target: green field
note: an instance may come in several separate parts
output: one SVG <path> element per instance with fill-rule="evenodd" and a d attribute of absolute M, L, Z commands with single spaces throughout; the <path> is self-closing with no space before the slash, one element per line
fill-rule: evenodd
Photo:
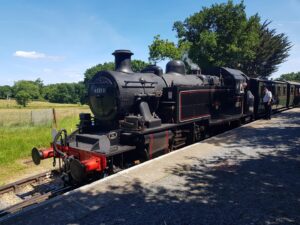
<path fill-rule="evenodd" d="M 57 108 L 76 107 L 80 106 L 77 104 L 69 104 L 53 103 L 42 101 L 33 101 L 29 102 L 28 106 L 25 108 L 17 104 L 15 100 L 13 99 L 8 100 L 0 99 L 0 109 L 32 109 Z"/>
<path fill-rule="evenodd" d="M 0 127 L 0 166 L 4 166 L 12 163 L 21 158 L 28 157 L 30 156 L 32 147 L 36 146 L 39 148 L 48 147 L 51 140 L 51 125 L 44 125 L 42 126 L 13 126 L 9 127 L 5 126 Z M 78 124 L 78 117 L 69 116 L 64 118 L 63 118 L 58 121 L 58 128 L 66 128 L 70 132 L 76 128 L 76 124 Z"/>
<path fill-rule="evenodd" d="M 24 109 L 11 108 L 7 109 L 0 109 L 0 168 L 1 166 L 0 175 L 0 185 L 9 176 L 22 173 L 22 170 L 27 166 L 20 164 L 20 160 L 24 160 L 30 159 L 31 151 L 32 147 L 37 146 L 35 147 L 42 148 L 49 147 L 52 138 L 51 136 L 51 132 L 53 125 L 51 121 L 41 125 L 35 125 L 27 121 L 27 118 L 31 111 L 38 111 L 44 112 L 40 109 L 48 109 L 54 106 L 50 103 L 36 103 L 36 108 L 31 105 L 31 109 L 26 108 Z M 66 128 L 70 132 L 75 130 L 79 120 L 79 112 L 90 112 L 88 106 L 81 106 L 63 104 L 62 108 L 60 104 L 55 108 L 57 120 L 57 129 Z M 16 114 L 18 121 L 16 124 Z"/>

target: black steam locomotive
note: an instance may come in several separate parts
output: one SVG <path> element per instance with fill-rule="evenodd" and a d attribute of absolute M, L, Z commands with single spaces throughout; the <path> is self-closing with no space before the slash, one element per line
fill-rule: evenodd
<path fill-rule="evenodd" d="M 152 65 L 137 73 L 133 72 L 131 68 L 131 57 L 133 53 L 127 50 L 118 50 L 113 53 L 115 57 L 115 71 L 102 71 L 96 74 L 90 81 L 88 91 L 89 104 L 94 116 L 84 113 L 80 115 L 80 123 L 77 130 L 70 135 L 64 130 L 59 131 L 55 136 L 50 148 L 42 151 L 35 148 L 31 151 L 34 163 L 39 164 L 41 159 L 53 157 L 63 161 L 61 170 L 65 180 L 79 183 L 91 177 L 107 175 L 122 169 L 203 139 L 207 133 L 222 124 L 234 123 L 238 124 L 244 121 L 255 119 L 263 113 L 262 90 L 263 85 L 267 86 L 273 93 L 275 99 L 274 110 L 294 106 L 300 103 L 299 84 L 290 82 L 276 82 L 249 78 L 241 71 L 224 67 L 210 69 L 203 71 L 194 68 L 190 74 L 186 74 L 185 65 L 182 61 L 176 60 L 170 61 L 166 66 L 166 74 L 159 66 Z"/>

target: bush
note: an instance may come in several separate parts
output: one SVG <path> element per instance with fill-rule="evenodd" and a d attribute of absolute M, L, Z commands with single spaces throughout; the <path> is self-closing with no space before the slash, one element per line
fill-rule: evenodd
<path fill-rule="evenodd" d="M 15 97 L 16 99 L 16 101 L 18 104 L 23 106 L 26 107 L 28 103 L 31 99 L 31 98 L 30 94 L 23 90 L 22 90 L 18 92 Z"/>

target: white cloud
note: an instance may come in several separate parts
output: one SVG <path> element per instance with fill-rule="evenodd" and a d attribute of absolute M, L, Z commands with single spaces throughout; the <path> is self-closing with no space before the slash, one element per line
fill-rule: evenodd
<path fill-rule="evenodd" d="M 55 61 L 62 60 L 64 59 L 64 57 L 58 56 L 51 56 L 47 55 L 44 53 L 42 53 L 34 51 L 23 51 L 19 50 L 12 54 L 16 57 L 31 59 L 47 59 Z"/>
<path fill-rule="evenodd" d="M 38 59 L 46 58 L 46 54 L 37 52 L 35 51 L 16 51 L 14 54 L 14 56 L 23 58 Z"/>

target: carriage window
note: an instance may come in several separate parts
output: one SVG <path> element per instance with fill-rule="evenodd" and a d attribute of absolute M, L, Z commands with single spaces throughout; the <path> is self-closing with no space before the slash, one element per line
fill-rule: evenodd
<path fill-rule="evenodd" d="M 281 94 L 281 88 L 279 87 L 277 87 L 277 95 L 280 96 Z"/>
<path fill-rule="evenodd" d="M 290 94 L 294 94 L 294 89 L 292 87 L 291 90 Z"/>
<path fill-rule="evenodd" d="M 244 88 L 242 80 L 241 82 L 237 81 L 236 81 L 236 93 L 239 94 L 244 93 Z"/>
<path fill-rule="evenodd" d="M 245 82 L 241 82 L 240 85 L 240 93 L 244 93 L 244 89 L 246 84 Z"/>
<path fill-rule="evenodd" d="M 283 90 L 283 95 L 286 95 L 286 87 L 284 87 Z"/>

